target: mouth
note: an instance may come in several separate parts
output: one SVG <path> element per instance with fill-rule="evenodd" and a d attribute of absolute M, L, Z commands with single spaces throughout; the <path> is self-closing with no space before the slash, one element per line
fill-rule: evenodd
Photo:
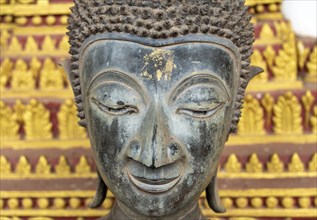
<path fill-rule="evenodd" d="M 132 183 L 139 189 L 146 192 L 151 193 L 163 193 L 173 188 L 177 184 L 181 177 L 181 167 L 179 163 L 175 163 L 171 164 L 158 168 L 150 168 L 143 165 L 135 161 L 131 161 L 128 166 L 127 173 Z"/>

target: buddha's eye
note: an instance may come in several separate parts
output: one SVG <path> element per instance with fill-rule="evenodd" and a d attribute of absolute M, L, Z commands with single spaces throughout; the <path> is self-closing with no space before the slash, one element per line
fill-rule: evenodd
<path fill-rule="evenodd" d="M 191 117 L 198 118 L 207 118 L 215 114 L 225 103 L 223 102 L 214 102 L 208 107 L 201 107 L 201 108 L 197 106 L 198 107 L 182 107 L 177 109 L 176 113 L 178 114 L 182 114 L 187 115 Z"/>
<path fill-rule="evenodd" d="M 128 105 L 122 104 L 113 105 L 105 104 L 93 97 L 92 96 L 92 101 L 103 111 L 109 114 L 118 116 L 129 115 L 139 113 L 139 111 L 137 107 L 132 105 Z"/>

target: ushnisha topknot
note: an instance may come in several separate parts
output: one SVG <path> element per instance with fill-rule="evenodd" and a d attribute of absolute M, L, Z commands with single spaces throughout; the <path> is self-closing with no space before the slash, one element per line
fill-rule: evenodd
<path fill-rule="evenodd" d="M 231 132 L 235 132 L 241 113 L 241 109 L 250 71 L 250 57 L 252 53 L 252 44 L 254 41 L 254 31 L 253 26 L 250 21 L 252 19 L 244 0 L 74 0 L 75 4 L 71 9 L 71 14 L 68 21 L 68 33 L 70 45 L 72 86 L 74 90 L 76 103 L 78 110 L 79 124 L 86 127 L 85 116 L 82 101 L 82 95 L 80 87 L 79 70 L 79 52 L 85 39 L 93 35 L 110 32 L 126 33 L 148 38 L 159 39 L 173 38 L 190 34 L 199 34 L 214 35 L 225 38 L 233 42 L 239 50 L 241 55 L 241 63 L 240 86 L 236 100 L 234 115 L 231 126 Z"/>

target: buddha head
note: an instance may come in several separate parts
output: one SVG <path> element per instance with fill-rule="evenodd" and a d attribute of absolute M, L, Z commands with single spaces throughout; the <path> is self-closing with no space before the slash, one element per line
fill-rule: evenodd
<path fill-rule="evenodd" d="M 250 18 L 243 0 L 101 0 L 75 0 L 75 6 L 71 8 L 72 13 L 69 19 L 70 54 L 71 58 L 68 71 L 78 109 L 79 124 L 87 128 L 99 177 L 96 196 L 90 207 L 98 207 L 104 199 L 109 188 L 117 200 L 117 205 L 129 216 L 135 215 L 158 218 L 169 216 L 180 216 L 196 207 L 198 198 L 205 189 L 209 206 L 216 212 L 224 212 L 217 191 L 216 181 L 218 161 L 229 134 L 236 130 L 246 86 L 251 78 L 258 73 L 260 69 L 250 66 L 251 47 L 254 40 Z"/>

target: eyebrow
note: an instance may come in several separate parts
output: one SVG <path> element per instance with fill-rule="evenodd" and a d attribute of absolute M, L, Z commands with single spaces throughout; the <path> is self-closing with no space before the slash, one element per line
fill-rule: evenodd
<path fill-rule="evenodd" d="M 180 94 L 186 90 L 194 86 L 201 84 L 209 85 L 214 84 L 223 91 L 230 101 L 231 97 L 228 91 L 228 90 L 224 84 L 219 78 L 214 75 L 211 75 L 211 73 L 200 73 L 193 76 L 187 78 L 182 81 L 174 88 L 169 97 L 168 101 L 170 104 L 175 101 Z"/>

